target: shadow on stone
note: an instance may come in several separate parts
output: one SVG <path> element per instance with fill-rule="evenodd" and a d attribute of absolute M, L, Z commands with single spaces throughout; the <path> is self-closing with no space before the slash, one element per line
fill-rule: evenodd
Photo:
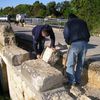
<path fill-rule="evenodd" d="M 89 44 L 88 44 L 87 48 L 90 49 L 94 48 L 99 45 Z"/>

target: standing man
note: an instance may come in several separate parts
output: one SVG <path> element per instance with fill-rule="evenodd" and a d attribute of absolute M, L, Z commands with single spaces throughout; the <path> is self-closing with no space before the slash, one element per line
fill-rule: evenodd
<path fill-rule="evenodd" d="M 64 38 L 67 44 L 70 45 L 69 52 L 68 51 L 67 65 L 66 63 L 67 68 L 66 71 L 68 80 L 67 85 L 72 85 L 74 84 L 79 85 L 81 81 L 81 74 L 83 67 L 86 54 L 87 48 L 87 44 L 89 40 L 90 36 L 86 22 L 80 19 L 75 15 L 73 14 L 69 14 L 68 18 L 68 22 L 65 24 L 64 31 Z"/>
<path fill-rule="evenodd" d="M 51 48 L 55 48 L 55 36 L 51 26 L 47 25 L 38 25 L 32 29 L 33 41 L 33 48 L 37 57 L 38 58 L 39 58 L 44 48 L 45 38 L 49 36 L 50 36 L 51 42 L 50 46 Z"/>

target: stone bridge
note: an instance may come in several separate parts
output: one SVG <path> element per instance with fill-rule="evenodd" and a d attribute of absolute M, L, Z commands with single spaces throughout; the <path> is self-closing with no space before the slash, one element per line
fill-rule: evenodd
<path fill-rule="evenodd" d="M 93 95 L 88 94 L 90 93 L 84 93 L 80 95 L 76 95 L 72 94 L 69 93 L 69 90 L 65 84 L 64 86 L 65 79 L 62 73 L 62 68 L 63 64 L 58 69 L 59 65 L 56 65 L 56 67 L 47 63 L 40 59 L 37 59 L 35 60 L 30 57 L 30 53 L 27 51 L 17 46 L 16 43 L 14 33 L 10 25 L 6 25 L 2 24 L 1 26 L 0 24 L 0 81 L 2 85 L 3 89 L 4 92 L 9 91 L 10 96 L 11 100 L 91 100 L 91 98 Z M 100 60 L 95 59 L 91 59 L 87 60 L 86 66 L 84 69 L 84 71 L 82 77 L 83 83 L 82 81 L 82 86 L 85 86 L 93 89 L 94 90 L 98 90 L 100 95 Z M 99 98 L 100 100 L 100 96 L 95 98 Z"/>

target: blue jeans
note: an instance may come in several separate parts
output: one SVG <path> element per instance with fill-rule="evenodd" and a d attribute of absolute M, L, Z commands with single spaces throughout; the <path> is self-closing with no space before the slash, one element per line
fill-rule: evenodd
<path fill-rule="evenodd" d="M 79 41 L 77 42 L 73 42 L 70 47 L 68 52 L 67 65 L 66 64 L 67 68 L 66 71 L 68 79 L 68 82 L 72 84 L 76 82 L 79 83 L 80 83 L 81 79 L 81 74 L 83 67 L 86 54 L 87 48 L 87 42 L 83 41 Z"/>

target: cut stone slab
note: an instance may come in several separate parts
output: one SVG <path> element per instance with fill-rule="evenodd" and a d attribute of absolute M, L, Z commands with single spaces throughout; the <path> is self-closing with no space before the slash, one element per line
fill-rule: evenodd
<path fill-rule="evenodd" d="M 48 64 L 42 60 L 41 59 L 37 59 L 35 60 L 30 60 L 23 63 L 21 68 L 22 74 L 27 80 L 28 82 L 32 83 L 32 86 L 35 87 L 36 90 L 39 91 L 45 91 L 49 89 L 55 88 L 61 86 L 63 82 L 63 77 L 62 73 L 53 67 Z"/>
<path fill-rule="evenodd" d="M 42 59 L 46 62 L 48 62 L 51 56 L 52 56 L 53 50 L 51 48 L 47 47 L 44 52 L 43 55 Z"/>
<path fill-rule="evenodd" d="M 29 60 L 29 53 L 26 51 L 14 45 L 12 46 L 7 46 L 3 47 L 1 52 L 4 57 L 8 60 L 9 60 L 10 63 L 15 66 L 21 65 L 22 63 L 23 62 L 27 60 Z"/>
<path fill-rule="evenodd" d="M 52 48 L 47 47 L 44 51 L 42 58 L 42 60 L 43 60 L 48 63 L 52 66 L 54 66 L 60 61 L 62 64 L 61 60 L 62 62 L 62 52 L 61 54 L 60 50 L 56 50 L 55 52 Z"/>

